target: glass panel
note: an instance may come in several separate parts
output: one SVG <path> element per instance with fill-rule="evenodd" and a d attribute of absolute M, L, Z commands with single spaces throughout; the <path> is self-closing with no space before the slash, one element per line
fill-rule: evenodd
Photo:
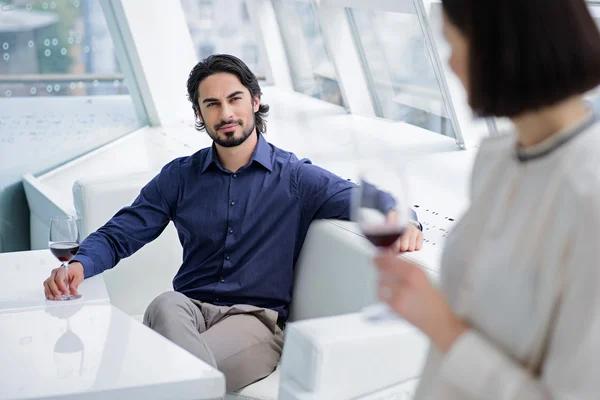
<path fill-rule="evenodd" d="M 342 106 L 344 105 L 335 70 L 326 50 L 318 20 L 312 2 L 303 0 L 274 0 L 274 6 L 287 54 L 296 91 Z"/>
<path fill-rule="evenodd" d="M 63 96 L 77 96 L 107 94 L 128 94 L 128 89 L 114 52 L 113 44 L 98 0 L 27 1 L 13 0 L 4 5 L 0 14 L 0 97 Z"/>
<path fill-rule="evenodd" d="M 62 0 L 48 1 L 0 0 L 0 97 L 0 189 L 0 247 L 0 251 L 28 250 L 29 240 L 29 215 L 21 183 L 22 174 L 39 173 L 53 168 L 145 125 L 145 121 L 139 120 L 125 80 L 115 56 L 114 47 L 98 0 Z"/>
<path fill-rule="evenodd" d="M 188 27 L 190 31 L 199 60 L 215 53 L 222 53 L 231 54 L 243 60 L 259 79 L 265 79 L 266 69 L 258 45 L 245 0 L 181 0 L 181 4 L 184 10 Z"/>
<path fill-rule="evenodd" d="M 455 135 L 442 98 L 440 86 L 436 77 L 417 15 L 413 13 L 397 13 L 374 10 L 350 8 L 347 13 L 354 28 L 366 67 L 370 84 L 375 97 L 375 101 L 379 115 L 385 118 L 406 122 L 435 132 L 454 137 Z"/>

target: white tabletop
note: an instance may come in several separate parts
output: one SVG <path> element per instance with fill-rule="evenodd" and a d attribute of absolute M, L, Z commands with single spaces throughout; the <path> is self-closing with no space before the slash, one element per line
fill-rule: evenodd
<path fill-rule="evenodd" d="M 0 293 L 0 312 L 22 309 L 36 309 L 60 305 L 63 301 L 50 301 L 45 299 L 43 284 L 44 280 L 48 278 L 52 269 L 59 267 L 61 263 L 56 260 L 49 250 L 38 250 L 32 251 L 5 253 L 0 253 L 0 281 L 4 283 L 3 289 Z M 97 275 L 82 282 L 77 290 L 82 294 L 82 298 L 71 302 L 84 303 L 94 302 L 109 303 L 109 297 L 102 276 Z"/>
<path fill-rule="evenodd" d="M 74 303 L 60 306 L 0 313 L 0 377 L 0 399 L 82 399 L 215 399 L 223 397 L 225 392 L 225 378 L 220 372 L 109 304 L 95 303 Z"/>

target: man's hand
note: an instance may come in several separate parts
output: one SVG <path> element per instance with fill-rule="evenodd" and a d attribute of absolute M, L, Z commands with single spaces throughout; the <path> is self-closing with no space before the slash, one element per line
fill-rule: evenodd
<path fill-rule="evenodd" d="M 417 227 L 411 224 L 407 228 L 405 232 L 398 240 L 394 245 L 394 249 L 398 252 L 408 252 L 417 251 L 421 249 L 423 241 L 423 234 L 421 230 Z"/>
<path fill-rule="evenodd" d="M 423 234 L 421 230 L 417 227 L 411 223 L 407 228 L 405 232 L 391 248 L 395 252 L 408 252 L 417 251 L 421 249 L 423 241 Z M 387 214 L 386 219 L 386 223 L 391 224 L 397 224 L 398 215 L 396 211 L 392 211 Z"/>
<path fill-rule="evenodd" d="M 53 269 L 49 278 L 43 282 L 46 299 L 51 300 L 60 300 L 62 295 L 67 295 L 71 294 L 76 295 L 78 294 L 77 289 L 79 285 L 84 279 L 84 272 L 83 265 L 78 262 L 74 262 L 68 265 L 68 277 L 64 267 L 60 267 Z M 67 286 L 67 281 L 68 283 L 68 289 Z"/>

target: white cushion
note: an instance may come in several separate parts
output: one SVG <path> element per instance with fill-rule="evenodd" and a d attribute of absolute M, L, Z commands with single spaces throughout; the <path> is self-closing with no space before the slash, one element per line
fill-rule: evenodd
<path fill-rule="evenodd" d="M 312 222 L 295 268 L 293 300 L 290 307 L 290 321 L 337 315 L 356 312 L 376 301 L 376 272 L 372 264 L 374 249 L 362 235 L 357 232 L 356 224 L 348 221 L 334 220 L 321 220 Z"/>
<path fill-rule="evenodd" d="M 182 249 L 174 226 L 171 222 L 159 237 L 128 258 L 121 260 L 116 267 L 105 272 L 103 276 L 111 302 L 115 306 L 129 315 L 143 315 L 150 302 L 161 293 L 173 290 L 172 281 L 181 264 L 182 258 Z M 138 173 L 124 177 L 114 177 L 83 179 L 75 182 L 73 190 L 76 212 L 81 221 L 82 239 L 105 224 L 117 211 L 133 202 L 144 185 L 152 179 L 154 173 Z"/>
<path fill-rule="evenodd" d="M 401 320 L 375 322 L 367 321 L 360 312 L 346 315 L 302 321 L 289 324 L 286 331 L 286 339 L 281 364 L 281 372 L 279 400 L 329 399 L 329 400 L 357 398 L 418 377 L 422 368 L 429 343 L 428 339 L 413 326 Z"/>

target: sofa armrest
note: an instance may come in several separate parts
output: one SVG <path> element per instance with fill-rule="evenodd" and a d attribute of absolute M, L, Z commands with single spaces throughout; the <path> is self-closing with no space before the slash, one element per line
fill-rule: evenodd
<path fill-rule="evenodd" d="M 430 340 L 413 326 L 402 320 L 384 321 L 375 323 L 367 321 L 359 312 L 345 315 L 301 321 L 289 324 L 286 333 L 284 349 L 281 362 L 281 372 L 279 400 L 290 400 L 367 398 L 375 392 L 401 385 L 417 378 L 421 372 Z"/>
<path fill-rule="evenodd" d="M 312 222 L 295 268 L 293 299 L 290 308 L 290 321 L 330 316 L 357 312 L 376 301 L 376 271 L 372 264 L 374 249 L 353 222 L 334 220 L 320 220 Z"/>

